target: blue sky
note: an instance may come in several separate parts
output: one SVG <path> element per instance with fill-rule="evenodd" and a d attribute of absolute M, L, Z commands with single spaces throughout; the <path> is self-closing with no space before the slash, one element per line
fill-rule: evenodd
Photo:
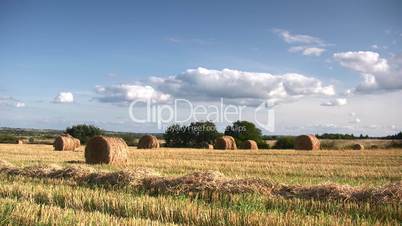
<path fill-rule="evenodd" d="M 123 1 L 0 1 L 0 126 L 48 128 L 63 128 L 75 123 L 93 123 L 106 129 L 130 131 L 157 131 L 154 125 L 139 125 L 130 123 L 127 111 L 128 93 L 135 92 L 145 86 L 151 86 L 158 97 L 162 94 L 173 98 L 190 96 L 193 101 L 202 95 L 202 102 L 214 102 L 219 97 L 242 102 L 275 101 L 277 128 L 275 133 L 338 132 L 380 134 L 392 133 L 402 128 L 402 122 L 399 116 L 402 111 L 401 97 L 402 83 L 401 67 L 402 39 L 402 1 L 271 1 L 245 1 L 241 3 L 232 1 L 149 1 L 145 2 Z M 219 87 L 199 87 L 203 73 L 238 83 L 232 87 L 246 90 L 261 89 L 254 93 L 242 92 L 235 97 L 231 94 L 235 91 Z M 302 74 L 304 80 L 290 88 L 286 85 L 295 80 L 295 76 L 283 76 L 289 73 Z M 254 73 L 264 73 L 264 85 L 255 86 Z M 284 84 L 286 91 L 280 95 L 269 93 Z M 169 88 L 169 84 L 181 82 L 187 86 Z M 152 81 L 151 77 L 158 77 L 167 87 Z M 327 92 L 323 88 L 333 85 L 334 93 Z M 240 79 L 234 75 L 233 70 L 244 73 Z M 188 69 L 205 68 L 191 74 Z M 312 89 L 308 79 L 315 79 Z M 174 76 L 173 83 L 167 76 Z M 95 87 L 107 89 L 103 92 Z M 72 98 L 64 93 L 71 93 Z M 279 79 L 279 83 L 271 84 Z"/>

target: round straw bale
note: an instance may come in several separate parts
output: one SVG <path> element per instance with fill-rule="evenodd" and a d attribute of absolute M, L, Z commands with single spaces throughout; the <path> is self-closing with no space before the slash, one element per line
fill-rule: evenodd
<path fill-rule="evenodd" d="M 53 144 L 55 150 L 60 151 L 65 151 L 69 150 L 73 151 L 75 149 L 76 145 L 73 138 L 68 136 L 63 135 L 56 137 L 56 138 Z"/>
<path fill-rule="evenodd" d="M 23 144 L 24 143 L 23 140 L 19 139 L 16 141 L 16 144 Z"/>
<path fill-rule="evenodd" d="M 75 144 L 75 148 L 79 148 L 81 145 L 80 140 L 76 138 L 73 138 Z"/>
<path fill-rule="evenodd" d="M 242 149 L 245 149 L 258 150 L 258 146 L 256 142 L 257 141 L 251 140 L 247 140 L 243 142 L 241 146 Z"/>
<path fill-rule="evenodd" d="M 150 135 L 145 135 L 139 140 L 137 148 L 140 149 L 151 149 L 158 148 L 160 147 L 158 139 L 154 136 Z"/>
<path fill-rule="evenodd" d="M 318 138 L 317 138 L 313 135 L 302 135 L 295 138 L 294 148 L 297 150 L 319 150 L 320 148 L 320 142 Z"/>
<path fill-rule="evenodd" d="M 216 149 L 223 150 L 233 150 L 237 149 L 236 143 L 234 138 L 230 136 L 224 136 L 220 137 L 215 140 L 215 144 L 214 148 Z"/>
<path fill-rule="evenodd" d="M 352 149 L 355 150 L 364 150 L 365 149 L 364 145 L 358 143 L 353 145 L 352 144 Z"/>
<path fill-rule="evenodd" d="M 91 164 L 117 164 L 126 163 L 128 158 L 128 147 L 126 143 L 123 139 L 117 137 L 95 136 L 88 141 L 85 150 L 85 157 L 86 163 Z"/>

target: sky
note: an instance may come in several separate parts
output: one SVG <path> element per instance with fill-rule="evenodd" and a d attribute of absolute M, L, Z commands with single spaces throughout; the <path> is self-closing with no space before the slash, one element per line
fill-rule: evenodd
<path fill-rule="evenodd" d="M 264 114 L 256 116 L 254 112 L 261 106 L 274 112 L 274 131 L 256 123 L 267 134 L 296 134 L 334 132 L 376 135 L 394 134 L 402 129 L 402 0 L 367 1 L 159 1 L 25 1 L 3 0 L 0 4 L 0 126 L 10 127 L 63 129 L 78 123 L 93 124 L 108 130 L 135 132 L 159 132 L 164 130 L 154 122 L 133 122 L 128 112 L 144 116 L 146 109 L 145 104 L 130 108 L 130 102 L 152 100 L 153 105 L 173 105 L 176 99 L 186 99 L 194 105 L 211 106 L 223 100 L 224 105 L 245 106 L 244 120 L 255 121 L 265 118 Z M 179 106 L 174 112 L 181 117 L 189 110 Z M 223 129 L 230 121 L 218 121 L 218 128 Z M 164 126 L 176 122 L 167 119 Z M 161 117 L 166 116 L 170 111 L 162 111 Z"/>

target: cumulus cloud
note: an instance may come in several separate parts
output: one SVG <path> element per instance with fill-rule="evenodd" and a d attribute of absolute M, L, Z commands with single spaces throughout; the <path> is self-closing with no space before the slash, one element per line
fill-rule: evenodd
<path fill-rule="evenodd" d="M 151 78 L 151 82 L 158 90 L 176 97 L 210 100 L 211 99 L 223 98 L 245 102 L 253 100 L 261 101 L 265 101 L 271 105 L 300 98 L 304 96 L 320 95 L 329 96 L 336 94 L 332 85 L 324 86 L 320 80 L 295 73 L 289 73 L 281 75 L 274 75 L 267 73 L 263 73 L 247 72 L 229 69 L 217 70 L 212 70 L 200 67 L 196 69 L 190 69 L 178 75 L 166 78 L 156 77 Z"/>
<path fill-rule="evenodd" d="M 314 47 L 298 46 L 293 47 L 289 48 L 289 52 L 301 52 L 303 55 L 308 56 L 320 56 L 325 50 L 324 48 Z"/>
<path fill-rule="evenodd" d="M 146 100 L 151 99 L 157 102 L 167 102 L 175 98 L 183 98 L 195 101 L 203 101 L 210 102 L 219 101 L 221 97 L 227 102 L 253 106 L 259 105 L 263 102 L 270 106 L 285 102 L 294 101 L 306 96 L 331 96 L 335 94 L 334 86 L 330 85 L 323 85 L 321 81 L 315 78 L 295 73 L 290 73 L 279 75 L 274 75 L 267 73 L 246 72 L 242 71 L 228 69 L 218 70 L 213 70 L 200 67 L 195 69 L 190 69 L 180 74 L 166 77 L 151 77 L 149 81 L 148 85 L 138 84 L 126 84 L 107 86 L 96 86 L 96 92 L 99 96 L 94 99 L 104 102 L 113 102 L 117 103 L 128 102 L 136 100 Z"/>
<path fill-rule="evenodd" d="M 336 98 L 336 99 L 325 102 L 320 105 L 322 106 L 342 106 L 347 104 L 347 99 L 345 98 Z"/>
<path fill-rule="evenodd" d="M 394 56 L 388 60 L 384 58 L 381 58 L 379 53 L 368 51 L 358 51 L 354 52 L 350 51 L 348 52 L 342 52 L 333 54 L 333 58 L 343 66 L 359 73 L 362 78 L 361 83 L 355 88 L 355 92 L 367 93 L 371 92 L 380 91 L 398 90 L 402 89 L 402 56 L 401 54 Z"/>
<path fill-rule="evenodd" d="M 61 92 L 55 97 L 53 102 L 56 103 L 70 103 L 74 102 L 74 97 L 72 93 L 70 92 Z"/>
<path fill-rule="evenodd" d="M 378 53 L 370 51 L 360 51 L 354 52 L 351 51 L 347 52 L 334 53 L 333 57 L 343 66 L 351 69 L 355 71 L 367 74 L 380 73 L 389 72 L 389 66 L 386 59 L 380 58 L 380 55 Z"/>
<path fill-rule="evenodd" d="M 170 95 L 166 94 L 156 91 L 153 87 L 149 86 L 140 85 L 126 84 L 120 84 L 122 85 L 102 86 L 97 86 L 95 90 L 98 95 L 97 99 L 102 102 L 129 102 L 139 100 L 143 101 L 150 100 L 161 102 L 165 102 L 170 99 Z"/>

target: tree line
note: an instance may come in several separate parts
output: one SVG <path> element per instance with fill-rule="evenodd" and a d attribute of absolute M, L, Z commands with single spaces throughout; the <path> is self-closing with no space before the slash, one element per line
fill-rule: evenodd
<path fill-rule="evenodd" d="M 268 143 L 267 145 L 262 137 L 261 130 L 256 127 L 253 123 L 246 121 L 236 121 L 231 125 L 227 126 L 223 134 L 218 132 L 216 126 L 213 122 L 207 121 L 202 121 L 198 122 L 193 122 L 188 125 L 184 125 L 174 124 L 168 127 L 163 135 L 167 147 L 188 147 L 192 148 L 203 147 L 207 144 L 213 144 L 215 139 L 223 135 L 232 136 L 235 140 L 237 145 L 240 146 L 244 141 L 248 140 L 252 140 L 256 141 L 259 148 L 268 148 Z"/>

